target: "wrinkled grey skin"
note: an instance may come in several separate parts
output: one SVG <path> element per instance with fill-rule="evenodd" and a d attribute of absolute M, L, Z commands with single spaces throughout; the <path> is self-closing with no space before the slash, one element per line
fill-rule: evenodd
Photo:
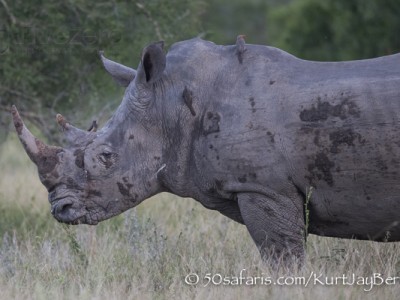
<path fill-rule="evenodd" d="M 191 197 L 210 209 L 217 210 L 226 216 L 246 226 L 263 256 L 270 255 L 276 260 L 293 256 L 302 261 L 304 254 L 304 240 L 306 233 L 333 237 L 362 239 L 378 241 L 400 241 L 400 54 L 366 60 L 345 62 L 317 62 L 301 60 L 276 48 L 245 44 L 242 36 L 238 38 L 237 46 L 220 46 L 198 39 L 176 43 L 165 56 L 161 43 L 152 44 L 143 50 L 142 59 L 137 71 L 102 57 L 105 68 L 126 90 L 121 104 L 113 116 L 101 131 L 88 133 L 72 127 L 61 115 L 57 117 L 70 143 L 62 148 L 46 146 L 29 134 L 19 117 L 18 112 L 13 108 L 14 122 L 27 152 L 38 167 L 41 180 L 48 190 L 53 216 L 61 222 L 95 224 L 137 205 L 148 197 L 164 191 L 184 197 Z M 308 227 L 305 218 L 306 193 L 313 186 L 313 192 L 307 208 L 310 214 Z"/>

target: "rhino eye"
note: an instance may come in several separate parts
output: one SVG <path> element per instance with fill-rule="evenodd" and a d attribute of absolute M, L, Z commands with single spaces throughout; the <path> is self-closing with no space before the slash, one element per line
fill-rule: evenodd
<path fill-rule="evenodd" d="M 103 164 L 106 168 L 112 167 L 110 166 L 115 163 L 117 156 L 116 154 L 111 152 L 105 151 L 97 155 L 98 159 L 102 165 Z"/>

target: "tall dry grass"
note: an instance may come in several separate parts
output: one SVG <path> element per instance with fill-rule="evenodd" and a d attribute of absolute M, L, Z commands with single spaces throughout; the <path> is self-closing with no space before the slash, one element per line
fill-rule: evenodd
<path fill-rule="evenodd" d="M 35 168 L 13 136 L 1 149 L 0 166 L 1 173 L 0 184 L 0 299 L 171 299 L 296 299 L 400 299 L 400 243 L 386 244 L 310 236 L 306 244 L 308 256 L 305 266 L 299 270 L 285 271 L 275 274 L 268 265 L 261 262 L 255 246 L 244 227 L 212 211 L 207 210 L 192 200 L 179 198 L 168 194 L 162 194 L 146 201 L 137 208 L 94 227 L 84 225 L 71 227 L 57 223 L 50 215 L 46 192 L 37 178 Z M 375 280 L 378 285 L 372 286 L 367 282 L 362 285 L 360 279 L 372 277 L 378 272 L 382 278 L 398 276 L 394 285 L 380 284 L 380 277 Z M 348 276 L 349 284 L 354 273 L 360 284 L 345 285 L 340 277 Z M 184 279 L 196 279 L 196 273 L 200 281 L 195 285 L 188 285 Z M 266 284 L 269 278 L 275 281 L 281 278 L 282 285 Z M 245 278 L 240 286 L 236 284 L 241 272 Z M 307 286 L 301 280 L 311 276 L 311 280 Z M 335 278 L 339 278 L 338 284 L 331 283 Z"/>

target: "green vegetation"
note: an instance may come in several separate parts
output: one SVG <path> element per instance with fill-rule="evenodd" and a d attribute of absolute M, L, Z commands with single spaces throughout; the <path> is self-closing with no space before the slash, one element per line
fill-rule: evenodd
<path fill-rule="evenodd" d="M 326 1 L 312 0 L 291 1 L 288 6 L 283 6 L 271 12 L 269 20 L 271 39 L 276 46 L 282 48 L 291 53 L 305 59 L 318 60 L 346 60 L 368 58 L 391 54 L 400 52 L 400 17 L 400 2 L 396 0 L 368 0 L 330 0 Z"/>
<path fill-rule="evenodd" d="M 104 50 L 107 56 L 130 65 L 136 68 L 139 61 L 142 48 L 148 43 L 163 39 L 168 45 L 175 41 L 195 36 L 200 30 L 199 16 L 204 9 L 201 0 L 141 1 L 91 1 L 77 0 L 60 2 L 55 0 L 15 1 L 2 0 L 0 6 L 0 108 L 3 112 L 0 120 L 10 120 L 3 115 L 12 104 L 16 104 L 26 119 L 38 127 L 48 140 L 57 140 L 55 121 L 50 120 L 57 112 L 63 112 L 79 126 L 85 127 L 89 126 L 89 119 L 93 117 L 102 119 L 104 113 L 107 117 L 121 98 L 123 90 L 118 88 L 104 71 L 99 60 L 98 50 Z"/>
<path fill-rule="evenodd" d="M 310 206 L 311 198 L 313 190 L 313 187 L 311 187 L 307 190 L 306 191 L 306 200 L 304 204 L 305 222 L 305 239 L 307 242 L 308 232 L 309 234 L 308 228 L 309 230 L 310 211 Z"/>

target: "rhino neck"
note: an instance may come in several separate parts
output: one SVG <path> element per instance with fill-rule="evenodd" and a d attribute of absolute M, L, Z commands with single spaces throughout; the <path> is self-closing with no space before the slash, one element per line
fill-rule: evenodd
<path fill-rule="evenodd" d="M 202 133 L 201 121 L 202 117 L 200 112 L 194 116 L 188 107 L 183 107 L 176 116 L 162 119 L 175 120 L 165 126 L 163 136 L 168 138 L 164 142 L 162 158 L 166 166 L 163 171 L 159 173 L 158 177 L 165 191 L 173 193 L 182 197 L 193 197 L 193 192 L 196 188 L 195 182 L 197 171 L 194 158 L 194 153 L 196 152 L 195 145 Z M 193 108 L 197 111 L 201 110 L 198 106 Z"/>

